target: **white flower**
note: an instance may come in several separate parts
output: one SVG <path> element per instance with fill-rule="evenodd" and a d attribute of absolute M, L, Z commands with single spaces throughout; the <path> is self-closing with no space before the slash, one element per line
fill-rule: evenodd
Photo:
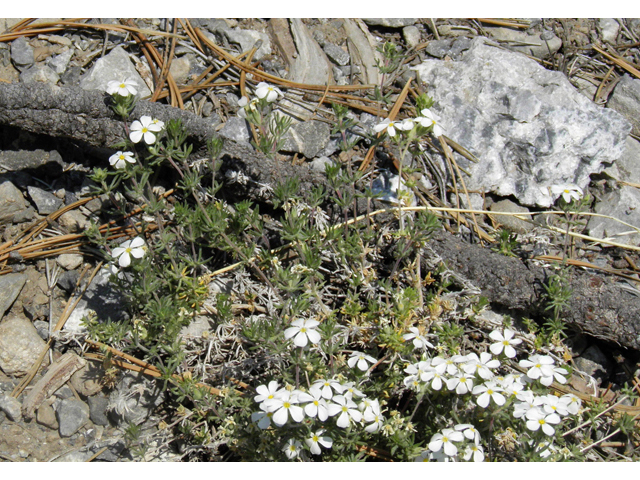
<path fill-rule="evenodd" d="M 566 394 L 560 397 L 560 402 L 565 405 L 567 410 L 569 414 L 575 415 L 578 413 L 581 406 L 581 399 L 573 394 Z"/>
<path fill-rule="evenodd" d="M 565 416 L 569 414 L 566 403 L 561 402 L 560 398 L 552 394 L 549 394 L 535 398 L 534 404 L 538 405 L 542 407 L 545 413 L 549 414 L 556 413 L 562 416 Z"/>
<path fill-rule="evenodd" d="M 473 425 L 469 424 L 459 424 L 454 426 L 455 431 L 461 431 L 466 438 L 473 441 L 477 446 L 480 442 L 480 435 L 477 429 Z"/>
<path fill-rule="evenodd" d="M 301 392 L 298 396 L 299 403 L 310 402 L 305 405 L 304 410 L 306 415 L 313 418 L 317 416 L 319 420 L 324 422 L 328 417 L 328 406 L 324 398 L 322 398 L 322 393 L 321 388 L 318 384 L 314 384 L 309 390 L 309 393 Z"/>
<path fill-rule="evenodd" d="M 442 136 L 445 132 L 443 128 L 439 124 L 440 117 L 434 113 L 429 109 L 424 109 L 421 111 L 422 117 L 418 117 L 414 120 L 419 123 L 426 128 L 433 126 L 433 132 L 434 136 L 438 137 Z"/>
<path fill-rule="evenodd" d="M 374 132 L 378 133 L 382 131 L 386 130 L 388 134 L 392 137 L 396 135 L 396 129 L 400 131 L 407 131 L 413 129 L 413 122 L 409 120 L 401 121 L 392 121 L 388 119 L 384 119 L 383 121 L 374 127 Z"/>
<path fill-rule="evenodd" d="M 332 447 L 333 441 L 330 437 L 321 435 L 326 431 L 323 429 L 321 429 L 311 435 L 311 437 L 305 440 L 305 442 L 309 448 L 312 454 L 317 455 L 321 454 L 320 444 L 327 449 Z"/>
<path fill-rule="evenodd" d="M 340 413 L 340 414 L 336 423 L 338 427 L 345 428 L 349 425 L 351 419 L 356 422 L 359 422 L 362 418 L 362 413 L 357 409 L 357 405 L 350 399 L 341 395 L 337 395 L 332 398 L 334 403 L 328 405 L 328 412 L 331 417 Z"/>
<path fill-rule="evenodd" d="M 132 240 L 125 241 L 118 247 L 113 249 L 113 257 L 116 258 L 120 257 L 118 262 L 121 268 L 128 267 L 131 262 L 131 255 L 135 258 L 140 258 L 144 256 L 145 250 L 144 246 L 145 242 L 141 237 L 137 237 Z"/>
<path fill-rule="evenodd" d="M 473 462 L 484 462 L 484 457 L 483 446 L 476 444 L 471 444 L 466 447 L 463 457 L 465 461 L 469 461 L 473 455 Z"/>
<path fill-rule="evenodd" d="M 533 392 L 529 390 L 526 391 L 523 391 L 516 394 L 516 398 L 521 402 L 514 405 L 513 417 L 517 418 L 521 418 L 525 417 L 531 411 L 539 409 L 535 404 L 535 396 Z"/>
<path fill-rule="evenodd" d="M 450 379 L 447 382 L 447 386 L 450 391 L 455 389 L 458 394 L 462 395 L 467 393 L 473 389 L 473 379 L 463 373 L 461 373 Z"/>
<path fill-rule="evenodd" d="M 415 349 L 419 349 L 434 348 L 434 346 L 423 337 L 420 333 L 419 329 L 416 327 L 410 327 L 409 329 L 410 333 L 402 335 L 405 341 L 413 340 L 413 344 Z"/>
<path fill-rule="evenodd" d="M 361 352 L 353 351 L 351 355 L 347 362 L 349 367 L 353 369 L 357 362 L 357 366 L 361 371 L 365 371 L 369 368 L 367 362 L 374 364 L 378 361 L 371 356 Z"/>
<path fill-rule="evenodd" d="M 363 417 L 365 422 L 373 422 L 364 429 L 370 433 L 374 433 L 378 431 L 382 425 L 384 418 L 381 413 L 380 405 L 377 399 L 375 399 L 369 403 L 364 410 Z"/>
<path fill-rule="evenodd" d="M 336 380 L 329 380 L 322 379 L 315 381 L 311 388 L 317 387 L 321 389 L 322 397 L 326 399 L 331 399 L 334 391 L 340 394 L 344 391 L 344 387 Z"/>
<path fill-rule="evenodd" d="M 477 373 L 482 379 L 491 379 L 495 374 L 489 369 L 494 369 L 500 366 L 500 361 L 492 358 L 490 353 L 482 352 L 479 357 L 474 353 L 469 354 L 467 357 L 467 361 L 462 368 L 467 374 L 472 375 Z"/>
<path fill-rule="evenodd" d="M 568 371 L 566 369 L 553 366 L 551 375 L 544 375 L 540 377 L 540 383 L 546 386 L 550 386 L 553 382 L 554 378 L 558 383 L 564 384 L 567 382 L 566 378 L 563 376 L 568 374 Z"/>
<path fill-rule="evenodd" d="M 434 452 L 438 452 L 442 448 L 445 454 L 449 456 L 453 456 L 457 454 L 457 447 L 451 442 L 459 442 L 464 440 L 464 437 L 462 433 L 451 429 L 443 429 L 441 433 L 434 434 L 428 446 L 429 449 Z"/>
<path fill-rule="evenodd" d="M 121 96 L 125 97 L 129 95 L 136 95 L 137 91 L 137 84 L 131 79 L 127 79 L 120 81 L 114 80 L 108 82 L 107 87 L 107 93 L 111 95 L 117 94 Z"/>
<path fill-rule="evenodd" d="M 490 346 L 490 351 L 495 355 L 499 355 L 504 350 L 505 355 L 509 358 L 514 358 L 517 352 L 512 346 L 520 344 L 523 340 L 514 338 L 515 332 L 509 329 L 505 329 L 503 334 L 496 330 L 492 331 L 489 336 L 492 339 L 497 342 Z"/>
<path fill-rule="evenodd" d="M 428 371 L 426 371 L 423 377 L 423 381 L 427 382 L 431 381 L 430 385 L 432 389 L 439 391 L 442 387 L 443 381 L 443 377 L 438 372 L 435 368 L 431 367 Z"/>
<path fill-rule="evenodd" d="M 165 123 L 162 121 L 156 118 L 155 118 L 151 121 L 151 125 L 158 129 L 156 130 L 152 128 L 151 130 L 154 131 L 161 131 L 164 127 Z"/>
<path fill-rule="evenodd" d="M 499 382 L 501 387 L 504 389 L 504 393 L 508 396 L 515 396 L 524 389 L 524 385 L 520 383 L 515 379 L 513 375 L 510 374 L 503 378 L 501 382 Z"/>
<path fill-rule="evenodd" d="M 551 436 L 555 434 L 555 430 L 551 425 L 560 423 L 561 419 L 557 414 L 547 414 L 539 409 L 531 410 L 526 415 L 527 420 L 526 425 L 529 430 L 536 431 L 541 428 L 546 435 Z"/>
<path fill-rule="evenodd" d="M 314 344 L 318 343 L 321 338 L 320 334 L 314 329 L 319 325 L 318 321 L 310 319 L 298 319 L 291 322 L 292 327 L 286 329 L 284 332 L 285 340 L 294 337 L 294 344 L 298 347 L 305 347 L 309 341 Z"/>
<path fill-rule="evenodd" d="M 283 96 L 282 91 L 277 87 L 272 86 L 264 82 L 260 82 L 257 86 L 255 93 L 258 98 L 261 99 L 266 98 L 266 101 L 270 103 L 275 101 L 279 96 Z"/>
<path fill-rule="evenodd" d="M 557 196 L 561 194 L 563 198 L 566 203 L 570 203 L 573 199 L 578 200 L 582 199 L 583 194 L 583 190 L 579 186 L 572 184 L 563 184 L 559 185 L 555 185 L 551 186 L 552 195 Z"/>
<path fill-rule="evenodd" d="M 364 397 L 365 395 L 364 393 L 355 387 L 355 383 L 353 382 L 349 382 L 343 385 L 343 392 L 344 396 L 351 398 L 355 395 L 357 397 Z"/>
<path fill-rule="evenodd" d="M 125 276 L 123 272 L 119 270 L 117 266 L 116 265 L 112 263 L 108 263 L 102 267 L 103 271 L 108 275 L 114 275 L 118 278 L 121 279 L 125 278 Z"/>
<path fill-rule="evenodd" d="M 285 390 L 281 395 L 269 400 L 265 400 L 263 403 L 269 410 L 275 412 L 271 420 L 278 426 L 282 426 L 287 422 L 289 415 L 296 422 L 301 422 L 304 417 L 304 412 L 302 408 L 296 404 L 298 403 L 298 399 L 289 392 Z"/>
<path fill-rule="evenodd" d="M 127 152 L 118 151 L 114 155 L 110 156 L 109 161 L 111 166 L 115 166 L 116 169 L 121 169 L 125 168 L 127 162 L 132 163 L 132 164 L 136 162 L 132 152 Z"/>
<path fill-rule="evenodd" d="M 266 429 L 270 427 L 271 423 L 271 419 L 273 415 L 273 412 L 265 410 L 268 408 L 263 404 L 261 404 L 260 407 L 262 411 L 256 412 L 251 413 L 251 419 L 253 422 L 257 422 L 258 427 L 261 429 Z"/>
<path fill-rule="evenodd" d="M 131 128 L 130 138 L 133 143 L 139 143 L 144 138 L 145 143 L 149 145 L 153 144 L 156 140 L 156 135 L 152 132 L 158 132 L 163 129 L 148 116 L 142 116 L 140 120 L 136 120 L 132 123 Z"/>
<path fill-rule="evenodd" d="M 549 356 L 536 355 L 529 356 L 529 359 L 520 361 L 519 365 L 524 368 L 528 368 L 527 375 L 530 378 L 534 380 L 543 377 L 553 377 L 553 370 L 554 360 Z"/>
<path fill-rule="evenodd" d="M 504 390 L 496 385 L 496 383 L 492 381 L 488 381 L 481 385 L 478 385 L 473 388 L 472 393 L 479 396 L 476 401 L 478 405 L 484 408 L 488 406 L 490 399 L 494 401 L 499 406 L 503 405 L 506 401 L 505 397 L 500 393 L 498 393 Z"/>
<path fill-rule="evenodd" d="M 286 445 L 283 449 L 287 458 L 291 460 L 295 458 L 299 455 L 302 444 L 298 441 L 293 439 L 289 439 Z"/>
<path fill-rule="evenodd" d="M 269 382 L 268 386 L 261 385 L 256 388 L 256 391 L 259 395 L 254 396 L 254 400 L 259 403 L 268 400 L 275 398 L 285 391 L 284 389 L 280 391 L 278 389 L 278 382 L 274 380 Z"/>
<path fill-rule="evenodd" d="M 457 365 L 456 358 L 452 357 L 444 359 L 440 357 L 434 357 L 431 362 L 431 366 L 435 368 L 438 373 L 442 375 L 446 372 L 449 375 L 454 375 L 460 372 Z"/>

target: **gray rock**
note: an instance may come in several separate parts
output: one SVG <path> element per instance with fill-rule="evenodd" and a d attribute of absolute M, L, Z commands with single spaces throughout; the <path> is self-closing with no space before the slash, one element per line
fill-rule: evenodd
<path fill-rule="evenodd" d="M 79 278 L 79 274 L 77 270 L 68 271 L 64 272 L 58 277 L 57 284 L 60 288 L 64 289 L 66 292 L 70 293 L 74 291 L 76 285 Z"/>
<path fill-rule="evenodd" d="M 84 366 L 75 372 L 70 379 L 71 386 L 75 389 L 77 393 L 83 397 L 90 397 L 101 391 L 103 387 L 101 380 L 104 374 L 104 370 L 100 364 L 92 362 L 88 362 Z"/>
<path fill-rule="evenodd" d="M 578 357 L 574 358 L 574 363 L 577 369 L 595 378 L 598 384 L 599 385 L 610 376 L 608 372 L 611 367 L 611 363 L 598 347 L 593 345 L 588 348 Z"/>
<path fill-rule="evenodd" d="M 601 171 L 606 163 L 611 163 L 621 156 L 630 126 L 621 116 L 595 105 L 577 91 L 561 72 L 548 71 L 526 56 L 485 45 L 483 37 L 473 39 L 473 46 L 463 54 L 460 61 L 451 62 L 428 60 L 415 67 L 424 83 L 428 84 L 435 101 L 434 112 L 439 115 L 447 136 L 473 153 L 481 162 L 473 163 L 456 154 L 457 162 L 472 174 L 465 182 L 468 189 L 495 193 L 501 196 L 514 195 L 522 205 L 550 206 L 554 201 L 548 189 L 555 184 L 572 183 L 585 189 L 590 180 L 589 175 Z"/>
<path fill-rule="evenodd" d="M 323 50 L 329 59 L 338 65 L 345 66 L 350 62 L 350 58 L 349 53 L 340 47 L 334 44 L 327 42 L 322 46 Z"/>
<path fill-rule="evenodd" d="M 193 321 L 191 321 L 189 325 L 184 327 L 180 331 L 179 336 L 184 337 L 192 338 L 193 337 L 200 337 L 206 332 L 210 332 L 211 329 L 208 317 L 204 316 L 196 316 Z"/>
<path fill-rule="evenodd" d="M 562 41 L 550 31 L 537 34 L 531 34 L 519 30 L 502 27 L 485 27 L 485 29 L 492 37 L 501 42 L 506 42 L 508 47 L 512 50 L 540 58 L 546 57 L 557 52 L 562 45 Z"/>
<path fill-rule="evenodd" d="M 15 215 L 23 211 L 27 208 L 27 205 L 20 190 L 14 186 L 12 182 L 6 181 L 0 184 L 0 224 L 12 222 Z"/>
<path fill-rule="evenodd" d="M 458 38 L 450 38 L 430 41 L 425 48 L 425 51 L 436 58 L 444 58 L 446 55 L 453 59 L 457 59 L 463 52 L 471 47 L 471 40 L 464 37 Z"/>
<path fill-rule="evenodd" d="M 12 316 L 0 322 L 0 368 L 5 374 L 20 376 L 25 374 L 30 370 L 46 343 L 40 337 L 32 323 L 24 317 Z"/>
<path fill-rule="evenodd" d="M 633 187 L 627 186 L 623 186 L 618 189 L 605 194 L 596 205 L 594 209 L 596 213 L 613 217 L 635 226 L 640 226 L 640 191 Z M 633 245 L 638 245 L 640 242 L 640 235 L 630 227 L 620 223 L 612 219 L 600 217 L 590 217 L 587 227 L 590 236 L 612 240 L 618 243 Z"/>
<path fill-rule="evenodd" d="M 65 384 L 66 385 L 62 385 L 59 389 L 54 392 L 54 396 L 60 399 L 66 399 L 75 397 L 73 390 L 67 385 Z"/>
<path fill-rule="evenodd" d="M 11 273 L 6 275 L 0 276 L 0 292 L 3 292 L 0 296 L 0 318 L 2 318 L 7 310 L 9 310 L 11 306 L 21 291 L 27 279 L 26 275 L 19 273 Z"/>
<path fill-rule="evenodd" d="M 51 68 L 45 65 L 34 65 L 20 73 L 20 81 L 26 84 L 45 83 L 56 84 L 60 79 L 59 75 Z"/>
<path fill-rule="evenodd" d="M 56 415 L 59 425 L 59 434 L 63 437 L 68 437 L 79 431 L 89 420 L 90 414 L 90 410 L 88 405 L 82 401 L 75 398 L 66 398 L 60 402 L 56 411 Z"/>
<path fill-rule="evenodd" d="M 119 425 L 133 423 L 137 425 L 145 421 L 151 414 L 153 410 L 163 402 L 165 396 L 164 393 L 154 381 L 147 380 L 142 374 L 136 373 L 126 373 L 109 397 L 109 405 L 107 409 L 112 420 Z"/>
<path fill-rule="evenodd" d="M 367 25 L 374 26 L 380 26 L 394 28 L 398 28 L 413 25 L 417 22 L 418 18 L 364 18 L 362 19 Z"/>
<path fill-rule="evenodd" d="M 640 117 L 637 115 L 640 110 L 640 79 L 635 79 L 625 73 L 614 89 L 607 103 L 607 107 L 612 109 L 623 115 L 633 126 L 632 133 L 637 136 L 640 135 Z"/>
<path fill-rule="evenodd" d="M 363 84 L 380 84 L 380 74 L 375 61 L 383 61 L 382 55 L 376 51 L 376 41 L 370 33 L 363 22 L 356 19 L 347 19 L 343 20 L 343 29 L 346 35 L 349 39 L 349 51 L 353 63 L 361 68 L 361 72 L 360 79 Z"/>
<path fill-rule="evenodd" d="M 90 226 L 90 222 L 88 218 L 78 210 L 74 209 L 64 213 L 58 219 L 59 224 L 69 232 L 72 233 L 79 233 L 84 231 Z"/>
<path fill-rule="evenodd" d="M 193 55 L 185 55 L 178 58 L 174 58 L 171 63 L 170 72 L 173 77 L 174 81 L 178 84 L 185 84 L 188 80 L 190 71 L 192 67 L 192 61 Z"/>
<path fill-rule="evenodd" d="M 34 64 L 34 50 L 28 43 L 26 37 L 19 37 L 11 43 L 11 58 L 15 66 L 20 70 L 22 70 Z"/>
<path fill-rule="evenodd" d="M 285 142 L 282 148 L 283 151 L 301 153 L 307 158 L 313 158 L 323 149 L 327 146 L 330 138 L 330 126 L 322 121 L 311 121 L 303 122 L 293 125 L 284 137 Z"/>
<path fill-rule="evenodd" d="M 129 58 L 129 56 L 123 48 L 119 46 L 113 49 L 109 54 L 97 60 L 91 70 L 80 79 L 80 87 L 86 90 L 99 90 L 105 92 L 109 82 L 114 80 L 118 81 L 129 78 L 138 86 L 138 97 L 143 97 L 150 96 L 151 92 L 143 80 L 138 73 L 134 65 Z"/>
<path fill-rule="evenodd" d="M 36 421 L 40 424 L 52 429 L 57 430 L 59 426 L 55 411 L 52 404 L 54 402 L 46 401 L 37 409 L 36 416 Z"/>
<path fill-rule="evenodd" d="M 47 60 L 46 64 L 58 75 L 64 74 L 66 70 L 72 56 L 73 56 L 74 50 L 73 48 L 69 48 L 61 53 Z"/>
<path fill-rule="evenodd" d="M 90 418 L 93 423 L 97 425 L 102 425 L 104 426 L 109 425 L 109 420 L 106 411 L 109 403 L 109 399 L 103 394 L 97 394 L 99 395 L 90 396 L 87 400 L 89 405 L 90 411 Z"/>
<path fill-rule="evenodd" d="M 499 215 L 495 214 L 496 221 L 503 225 L 506 228 L 517 233 L 526 233 L 532 230 L 533 225 L 510 215 Z M 531 220 L 528 208 L 522 207 L 507 199 L 504 199 L 491 205 L 490 210 L 494 212 L 519 213 L 525 218 Z"/>
<path fill-rule="evenodd" d="M 221 137 L 240 143 L 249 143 L 251 137 L 250 136 L 247 123 L 242 117 L 230 117 L 224 126 L 220 129 L 218 133 Z"/>
<path fill-rule="evenodd" d="M 50 151 L 39 149 L 34 150 L 0 151 L 0 166 L 6 170 L 10 171 L 33 170 L 38 170 L 48 176 L 59 176 L 65 167 L 65 164 L 60 154 L 56 150 Z"/>
<path fill-rule="evenodd" d="M 48 215 L 55 212 L 63 205 L 64 202 L 51 193 L 37 187 L 29 186 L 27 189 L 29 194 L 37 209 L 40 215 Z"/>
<path fill-rule="evenodd" d="M 15 422 L 19 422 L 22 418 L 22 404 L 18 399 L 6 394 L 1 396 L 0 397 L 0 411 L 4 412 L 9 420 Z"/>
<path fill-rule="evenodd" d="M 56 263 L 66 270 L 73 270 L 77 268 L 82 265 L 83 260 L 83 256 L 80 254 L 60 254 L 56 259 Z"/>
<path fill-rule="evenodd" d="M 619 23 L 615 19 L 611 18 L 599 18 L 597 21 L 597 26 L 603 41 L 610 44 L 615 45 L 619 31 L 620 27 Z"/>
<path fill-rule="evenodd" d="M 334 161 L 327 156 L 323 156 L 314 159 L 310 164 L 310 168 L 321 173 L 326 173 L 326 165 L 333 165 Z"/>
<path fill-rule="evenodd" d="M 411 48 L 413 48 L 420 44 L 421 36 L 420 32 L 418 28 L 412 25 L 403 28 L 402 34 L 405 41 L 407 45 Z"/>
<path fill-rule="evenodd" d="M 291 65 L 288 79 L 293 82 L 320 85 L 325 85 L 331 80 L 332 74 L 328 60 L 319 44 L 314 39 L 312 35 L 300 18 L 289 19 L 291 32 L 298 55 L 293 64 Z"/>
<path fill-rule="evenodd" d="M 239 45 L 242 52 L 245 52 L 253 48 L 257 41 L 261 41 L 262 43 L 253 56 L 253 60 L 258 61 L 263 59 L 269 55 L 271 55 L 271 43 L 268 35 L 264 33 L 252 30 L 234 29 L 226 29 L 222 30 L 228 41 Z"/>
<path fill-rule="evenodd" d="M 81 333 L 87 331 L 81 323 L 82 318 L 88 315 L 92 311 L 96 313 L 99 321 L 118 321 L 122 319 L 124 315 L 123 308 L 124 299 L 122 295 L 110 282 L 108 273 L 103 268 L 96 276 L 87 289 L 83 297 L 69 317 L 63 329 L 64 332 Z"/>
<path fill-rule="evenodd" d="M 39 336 L 44 340 L 48 340 L 49 336 L 49 322 L 41 320 L 37 320 L 33 322 L 33 324 L 37 331 Z"/>
<path fill-rule="evenodd" d="M 628 136 L 625 143 L 625 148 L 621 157 L 609 167 L 605 168 L 602 172 L 610 177 L 618 181 L 637 181 L 640 177 L 640 142 L 631 136 Z"/>

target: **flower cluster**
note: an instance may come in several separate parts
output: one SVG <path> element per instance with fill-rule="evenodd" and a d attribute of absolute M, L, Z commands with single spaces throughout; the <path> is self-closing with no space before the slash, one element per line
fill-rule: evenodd
<path fill-rule="evenodd" d="M 267 385 L 257 386 L 254 399 L 259 405 L 260 411 L 252 413 L 251 418 L 261 430 L 272 426 L 281 427 L 290 422 L 301 423 L 304 418 L 317 419 L 323 423 L 330 417 L 334 417 L 337 426 L 344 429 L 353 424 L 365 426 L 365 431 L 372 433 L 379 431 L 384 420 L 379 402 L 375 399 L 370 399 L 350 382 L 344 384 L 332 379 L 320 379 L 313 383 L 308 391 L 280 387 L 277 381 L 272 381 Z M 307 446 L 314 455 L 320 454 L 320 446 L 331 448 L 333 440 L 324 434 L 324 430 L 318 430 L 310 439 L 304 440 Z M 292 439 L 287 444 L 285 451 L 288 458 L 296 458 L 303 444 Z"/>
<path fill-rule="evenodd" d="M 375 125 L 373 129 L 376 134 L 385 131 L 391 137 L 395 137 L 401 133 L 399 132 L 409 132 L 413 130 L 416 125 L 425 128 L 432 128 L 432 133 L 437 137 L 444 135 L 445 131 L 439 123 L 440 117 L 427 108 L 421 111 L 421 115 L 413 119 L 405 119 L 401 121 L 393 121 L 385 118 L 381 123 Z"/>
<path fill-rule="evenodd" d="M 552 425 L 556 425 L 560 423 L 563 417 L 570 415 L 574 415 L 578 413 L 581 405 L 581 400 L 573 394 L 567 394 L 560 397 L 550 394 L 537 396 L 531 390 L 527 390 L 517 393 L 516 398 L 520 401 L 514 405 L 513 417 L 525 420 L 527 428 L 532 431 L 537 431 L 541 429 L 544 434 L 551 436 L 555 435 L 555 430 Z"/>
<path fill-rule="evenodd" d="M 520 366 L 528 369 L 526 375 L 519 374 L 497 375 L 496 372 L 502 363 L 488 352 L 483 352 L 478 355 L 474 352 L 467 355 L 454 355 L 448 358 L 440 356 L 425 359 L 407 366 L 404 371 L 407 375 L 404 380 L 405 386 L 419 391 L 427 388 L 438 392 L 444 388 L 459 395 L 472 394 L 475 398 L 475 403 L 482 408 L 487 408 L 492 403 L 498 406 L 504 406 L 509 399 L 513 401 L 513 418 L 525 420 L 527 429 L 533 432 L 540 430 L 551 437 L 555 432 L 553 425 L 559 424 L 564 416 L 577 414 L 581 405 L 580 398 L 570 394 L 559 397 L 550 394 L 539 396 L 526 387 L 536 381 L 545 386 L 549 386 L 554 380 L 560 383 L 566 383 L 567 370 L 555 366 L 555 361 L 549 356 L 535 355 L 519 362 Z M 472 438 L 462 434 L 468 430 L 470 436 L 474 431 L 473 444 L 467 445 L 462 458 L 466 460 L 482 461 L 485 457 L 482 448 L 479 444 L 479 435 L 471 425 L 464 427 L 446 428 L 432 437 L 429 447 L 417 460 L 453 461 L 459 458 L 457 443 Z M 492 331 L 489 337 L 497 342 L 490 345 L 490 350 L 494 355 L 504 354 L 508 359 L 517 356 L 513 346 L 522 342 L 514 337 L 515 333 L 508 329 L 503 332 Z"/>
<path fill-rule="evenodd" d="M 480 444 L 480 435 L 473 425 L 469 424 L 458 424 L 451 428 L 446 428 L 439 432 L 433 435 L 428 445 L 428 449 L 424 450 L 416 459 L 416 461 L 455 461 L 458 456 L 459 448 L 464 447 L 463 460 L 468 461 L 473 457 L 473 462 L 480 462 L 484 461 L 484 452 L 483 448 Z"/>

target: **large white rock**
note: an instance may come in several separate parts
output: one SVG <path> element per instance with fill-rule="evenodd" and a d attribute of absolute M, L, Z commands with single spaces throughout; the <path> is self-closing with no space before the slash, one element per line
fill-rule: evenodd
<path fill-rule="evenodd" d="M 464 180 L 469 189 L 495 193 L 502 196 L 514 195 L 522 204 L 549 206 L 555 201 L 548 189 L 554 184 L 573 183 L 585 188 L 589 182 L 589 175 L 603 170 L 602 162 L 611 163 L 621 156 L 631 126 L 619 113 L 598 106 L 579 93 L 562 73 L 547 70 L 534 61 L 521 54 L 502 50 L 484 43 L 485 39 L 478 37 L 458 61 L 428 60 L 416 67 L 421 79 L 429 88 L 428 94 L 435 99 L 434 112 L 440 115 L 447 136 L 473 153 L 481 162 L 474 164 L 456 154 L 457 162 L 472 174 Z"/>

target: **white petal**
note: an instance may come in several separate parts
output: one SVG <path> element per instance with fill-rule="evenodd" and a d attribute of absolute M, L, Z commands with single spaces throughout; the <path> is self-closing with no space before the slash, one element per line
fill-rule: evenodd
<path fill-rule="evenodd" d="M 131 259 L 128 253 L 127 254 L 126 252 L 119 256 L 119 265 L 124 268 L 124 267 L 128 267 L 130 265 Z"/>
<path fill-rule="evenodd" d="M 141 130 L 132 130 L 130 134 L 130 138 L 133 143 L 139 143 L 141 140 L 143 135 Z"/>

